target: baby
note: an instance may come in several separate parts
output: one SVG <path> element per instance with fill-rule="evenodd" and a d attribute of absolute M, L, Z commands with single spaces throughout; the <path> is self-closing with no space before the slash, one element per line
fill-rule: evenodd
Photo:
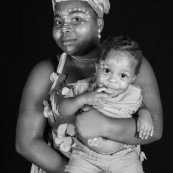
<path fill-rule="evenodd" d="M 135 78 L 139 71 L 142 60 L 142 54 L 140 49 L 137 43 L 125 37 L 116 38 L 116 39 L 109 37 L 103 44 L 100 53 L 100 58 L 98 63 L 96 66 L 96 75 L 91 78 L 78 81 L 74 86 L 74 88 L 69 91 L 66 96 L 59 105 L 59 114 L 63 117 L 69 117 L 75 114 L 79 110 L 87 111 L 86 105 L 90 105 L 97 109 L 105 115 L 114 118 L 130 118 L 139 108 L 142 104 L 142 98 L 141 91 L 140 87 L 133 84 Z M 101 138 L 102 137 L 91 139 L 85 139 L 80 136 L 78 136 L 81 141 L 91 149 L 99 153 L 106 154 L 113 153 L 122 149 L 124 144 Z M 151 116 L 149 110 L 143 110 L 146 111 L 145 116 L 139 116 L 137 122 L 137 129 L 139 132 L 139 137 L 144 138 L 148 138 L 148 136 L 153 134 L 153 126 Z"/>

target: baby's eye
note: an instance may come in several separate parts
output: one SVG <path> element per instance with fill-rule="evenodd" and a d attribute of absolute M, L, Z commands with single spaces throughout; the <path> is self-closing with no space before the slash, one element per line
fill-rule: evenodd
<path fill-rule="evenodd" d="M 103 69 L 104 73 L 110 73 L 110 69 L 106 68 Z"/>
<path fill-rule="evenodd" d="M 60 20 L 55 20 L 54 23 L 55 26 L 60 26 L 62 23 L 62 21 Z"/>
<path fill-rule="evenodd" d="M 128 76 L 125 74 L 121 74 L 121 78 L 124 78 Z"/>

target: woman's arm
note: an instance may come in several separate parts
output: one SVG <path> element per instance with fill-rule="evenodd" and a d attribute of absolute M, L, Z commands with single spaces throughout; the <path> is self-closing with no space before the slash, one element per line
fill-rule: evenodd
<path fill-rule="evenodd" d="M 142 91 L 143 98 L 143 102 L 146 107 L 150 112 L 152 116 L 154 127 L 154 131 L 153 136 L 151 136 L 147 139 L 139 139 L 136 133 L 137 131 L 136 122 L 134 118 L 130 118 L 126 119 L 122 118 L 118 119 L 114 118 L 110 118 L 105 116 L 96 110 L 92 108 L 89 112 L 84 112 L 77 117 L 76 122 L 76 126 L 79 134 L 85 138 L 92 138 L 100 136 L 119 142 L 130 144 L 147 144 L 156 141 L 160 139 L 162 135 L 163 126 L 162 113 L 162 107 L 157 82 L 153 71 L 152 68 L 146 59 L 144 58 L 140 71 L 140 72 L 135 82 L 137 84 L 141 87 Z M 139 114 L 143 113 L 139 109 Z"/>
<path fill-rule="evenodd" d="M 135 81 L 135 83 L 139 85 L 141 87 L 143 99 L 143 107 L 146 107 L 150 112 L 151 113 L 154 126 L 154 131 L 153 138 L 156 139 L 156 140 L 161 138 L 163 129 L 163 117 L 162 107 L 158 85 L 155 75 L 151 66 L 147 60 L 146 58 L 143 58 L 142 66 L 141 66 L 139 75 L 137 77 Z M 142 114 L 142 108 L 141 111 L 139 109 L 138 115 Z"/>
<path fill-rule="evenodd" d="M 65 164 L 67 164 L 67 159 L 59 154 L 45 143 L 43 139 L 43 135 L 47 121 L 43 114 L 43 100 L 49 100 L 49 95 L 48 95 L 51 84 L 49 80 L 50 75 L 53 71 L 53 67 L 51 63 L 47 61 L 44 61 L 35 66 L 30 75 L 25 86 L 21 100 L 19 114 L 17 122 L 16 135 L 16 148 L 17 152 L 31 162 L 39 166 L 43 169 L 48 172 L 63 172 Z"/>

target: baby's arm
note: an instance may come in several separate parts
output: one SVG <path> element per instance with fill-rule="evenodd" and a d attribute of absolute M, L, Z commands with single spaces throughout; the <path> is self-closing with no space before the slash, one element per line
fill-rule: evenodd
<path fill-rule="evenodd" d="M 154 127 L 153 125 L 153 121 L 151 115 L 151 113 L 146 108 L 142 107 L 141 107 L 138 113 L 139 116 L 137 122 L 137 130 L 139 133 L 139 137 L 142 139 L 146 139 L 149 137 L 147 136 L 152 136 L 153 134 Z"/>
<path fill-rule="evenodd" d="M 73 116 L 77 111 L 85 105 L 90 105 L 100 107 L 102 107 L 103 99 L 103 98 L 108 97 L 108 95 L 104 93 L 99 93 L 95 91 L 87 91 L 89 92 L 85 92 L 74 97 L 65 98 L 60 102 L 59 107 L 59 114 L 65 117 Z"/>
<path fill-rule="evenodd" d="M 84 104 L 81 98 L 83 98 L 79 95 L 74 97 L 65 98 L 60 102 L 58 112 L 59 110 L 59 114 L 64 117 L 66 117 L 73 116 Z"/>

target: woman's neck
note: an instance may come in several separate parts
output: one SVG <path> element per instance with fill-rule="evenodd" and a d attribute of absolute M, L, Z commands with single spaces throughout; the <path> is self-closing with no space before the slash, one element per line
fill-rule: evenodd
<path fill-rule="evenodd" d="M 75 56 L 76 55 L 71 55 L 71 58 L 74 63 L 83 63 L 81 64 L 86 63 L 96 62 L 98 57 L 99 49 L 99 47 L 96 48 L 96 49 L 87 54 L 83 55 L 79 55 Z"/>

